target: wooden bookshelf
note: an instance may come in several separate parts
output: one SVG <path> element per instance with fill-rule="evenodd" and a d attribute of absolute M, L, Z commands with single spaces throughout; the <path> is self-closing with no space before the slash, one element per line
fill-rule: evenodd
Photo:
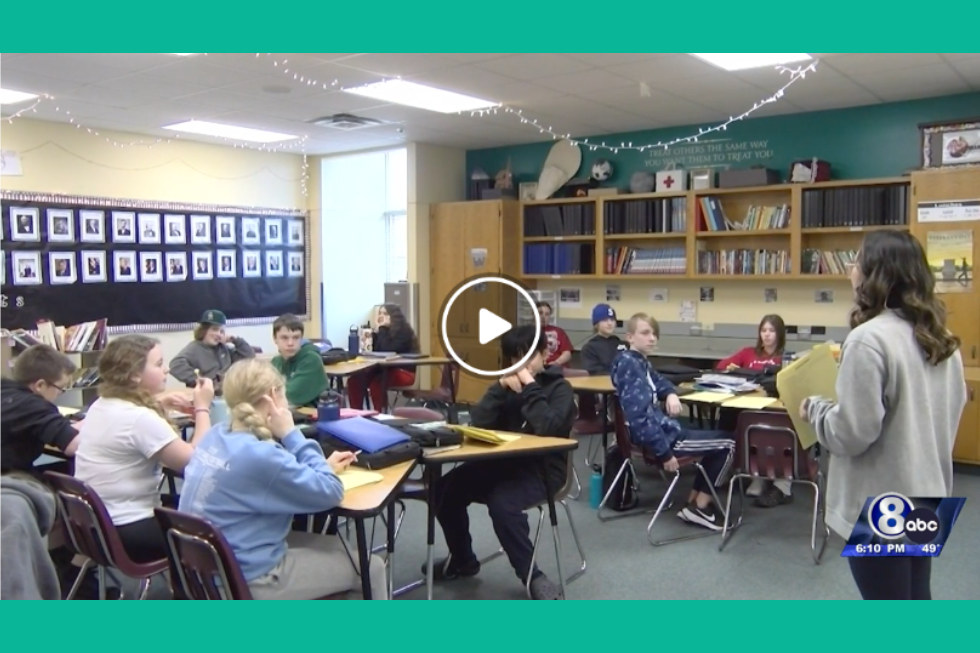
<path fill-rule="evenodd" d="M 819 265 L 820 273 L 808 272 L 813 266 L 803 264 L 804 254 L 856 251 L 866 232 L 889 229 L 908 230 L 914 209 L 908 177 L 887 178 L 725 189 L 706 189 L 685 192 L 633 194 L 521 202 L 522 278 L 529 280 L 665 280 L 844 281 L 848 276 Z M 787 252 L 789 261 L 787 273 L 698 273 L 698 252 L 752 251 Z M 579 208 L 573 210 L 594 216 L 594 233 L 577 233 L 586 225 L 573 225 L 570 233 L 555 234 L 555 217 L 548 235 L 530 234 L 525 222 L 529 209 L 554 206 L 563 210 L 568 205 L 592 206 L 591 211 Z M 715 198 L 730 223 L 744 223 L 751 210 L 786 206 L 789 211 L 788 227 L 774 228 L 706 230 L 701 199 Z M 552 275 L 536 269 L 529 273 L 526 246 L 562 243 L 583 246 L 574 256 L 586 262 L 588 272 L 557 265 Z M 671 264 L 647 263 L 645 267 L 660 266 L 665 272 L 615 273 L 616 265 L 609 266 L 608 257 L 622 254 L 635 260 L 660 256 L 673 259 Z M 813 213 L 820 210 L 809 191 L 836 192 L 830 206 L 835 212 L 826 216 Z M 873 215 L 868 222 L 892 221 L 898 224 L 859 224 L 862 215 Z M 890 193 L 904 193 L 886 201 L 881 198 Z M 803 227 L 806 207 L 808 224 L 820 225 Z M 684 256 L 670 256 L 682 247 Z M 682 259 L 681 273 L 676 271 L 677 261 Z M 804 208 L 804 196 L 810 202 Z"/>

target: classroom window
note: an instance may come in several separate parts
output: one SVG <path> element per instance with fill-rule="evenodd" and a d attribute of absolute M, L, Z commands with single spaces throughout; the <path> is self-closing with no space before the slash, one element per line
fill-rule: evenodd
<path fill-rule="evenodd" d="M 390 283 L 407 281 L 408 275 L 408 242 L 407 215 L 405 211 L 385 213 L 386 265 L 386 281 Z"/>

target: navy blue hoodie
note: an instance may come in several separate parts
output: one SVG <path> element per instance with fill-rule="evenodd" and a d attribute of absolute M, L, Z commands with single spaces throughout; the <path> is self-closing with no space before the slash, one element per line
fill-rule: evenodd
<path fill-rule="evenodd" d="M 661 410 L 659 402 L 676 393 L 675 386 L 656 372 L 647 358 L 640 353 L 629 350 L 619 354 L 613 361 L 611 378 L 618 395 L 630 433 L 631 440 L 634 444 L 647 447 L 661 460 L 669 460 L 673 455 L 673 445 L 681 438 L 683 430 L 678 421 L 669 417 Z"/>

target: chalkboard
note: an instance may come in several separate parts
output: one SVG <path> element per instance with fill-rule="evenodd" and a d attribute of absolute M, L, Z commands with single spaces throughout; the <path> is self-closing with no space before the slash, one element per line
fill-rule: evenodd
<path fill-rule="evenodd" d="M 5 329 L 33 329 L 37 321 L 46 319 L 65 326 L 106 317 L 112 333 L 132 331 L 172 331 L 190 329 L 206 309 L 225 311 L 231 325 L 260 324 L 287 312 L 306 318 L 310 301 L 308 220 L 305 211 L 85 197 L 3 190 L 0 194 L 2 205 L 2 295 L 0 321 Z"/>

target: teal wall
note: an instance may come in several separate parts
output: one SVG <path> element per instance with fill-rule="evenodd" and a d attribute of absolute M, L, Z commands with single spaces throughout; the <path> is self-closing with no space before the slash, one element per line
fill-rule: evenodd
<path fill-rule="evenodd" d="M 980 92 L 961 95 L 826 111 L 745 120 L 696 144 L 674 147 L 670 151 L 618 152 L 591 151 L 583 145 L 583 167 L 577 176 L 587 176 L 592 162 L 605 157 L 614 163 L 615 173 L 610 185 L 628 188 L 630 176 L 640 170 L 655 171 L 665 169 L 668 162 L 676 162 L 688 169 L 701 167 L 744 168 L 760 165 L 777 170 L 785 177 L 792 161 L 816 157 L 831 163 L 833 179 L 854 179 L 895 176 L 920 165 L 918 123 L 980 116 Z M 467 176 L 478 166 L 492 177 L 510 161 L 516 183 L 537 180 L 553 141 L 470 151 L 467 155 Z M 687 136 L 708 125 L 692 125 L 685 127 L 589 137 L 613 145 L 621 142 L 650 143 Z"/>

